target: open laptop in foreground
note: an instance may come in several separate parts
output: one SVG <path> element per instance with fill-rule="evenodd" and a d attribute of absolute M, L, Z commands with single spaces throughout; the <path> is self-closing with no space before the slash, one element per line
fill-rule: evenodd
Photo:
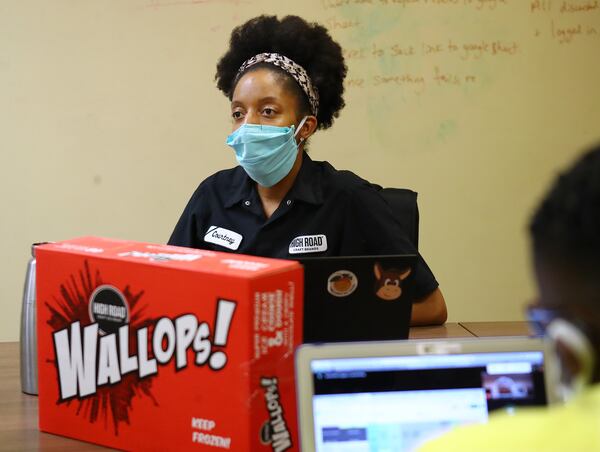
<path fill-rule="evenodd" d="M 306 344 L 299 347 L 296 356 L 296 379 L 302 451 L 333 452 L 392 451 L 412 451 L 426 441 L 462 424 L 485 423 L 492 411 L 500 409 L 510 410 L 523 405 L 543 405 L 555 401 L 550 389 L 556 370 L 554 359 L 541 338 L 511 338 L 470 339 L 329 344 Z"/>
<path fill-rule="evenodd" d="M 304 331 L 303 342 L 329 342 L 404 339 L 408 338 L 410 320 L 412 308 L 413 277 L 416 255 L 383 255 L 381 256 L 354 256 L 302 258 L 297 260 L 304 266 Z"/>

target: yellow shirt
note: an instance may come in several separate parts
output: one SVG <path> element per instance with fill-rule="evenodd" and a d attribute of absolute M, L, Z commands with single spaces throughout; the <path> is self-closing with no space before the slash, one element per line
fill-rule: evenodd
<path fill-rule="evenodd" d="M 563 452 L 600 451 L 600 384 L 596 384 L 567 404 L 548 408 L 529 408 L 520 410 L 514 415 L 502 413 L 490 417 L 490 421 L 486 424 L 461 427 L 426 444 L 419 450 L 420 452 L 491 451 L 516 452 L 525 451 L 558 451 Z"/>

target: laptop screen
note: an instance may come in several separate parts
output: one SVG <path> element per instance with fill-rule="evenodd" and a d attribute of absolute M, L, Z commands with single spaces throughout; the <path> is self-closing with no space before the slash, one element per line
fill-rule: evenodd
<path fill-rule="evenodd" d="M 413 450 L 425 441 L 441 434 L 458 425 L 486 422 L 490 412 L 501 408 L 510 410 L 519 405 L 545 405 L 547 401 L 544 378 L 544 351 L 511 351 L 507 352 L 422 355 L 315 359 L 310 362 L 313 385 L 312 403 L 315 447 L 318 452 L 353 452 L 378 450 L 401 451 Z"/>

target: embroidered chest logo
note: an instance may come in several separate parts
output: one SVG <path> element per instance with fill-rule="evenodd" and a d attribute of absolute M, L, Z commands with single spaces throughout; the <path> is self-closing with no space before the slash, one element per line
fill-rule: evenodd
<path fill-rule="evenodd" d="M 213 226 L 215 225 L 209 227 L 204 237 L 204 241 L 210 243 L 216 244 L 232 250 L 237 250 L 239 247 L 243 237 L 242 235 L 233 231 L 221 227 Z"/>
<path fill-rule="evenodd" d="M 327 250 L 327 239 L 326 235 L 322 234 L 314 235 L 298 236 L 292 240 L 289 246 L 289 254 L 296 254 L 309 253 L 322 252 Z"/>

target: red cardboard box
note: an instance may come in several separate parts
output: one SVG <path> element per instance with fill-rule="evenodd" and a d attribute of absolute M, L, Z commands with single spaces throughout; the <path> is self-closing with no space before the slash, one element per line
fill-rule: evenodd
<path fill-rule="evenodd" d="M 86 237 L 37 247 L 37 286 L 39 393 L 39 430 L 126 450 L 189 450 L 281 451 L 298 449 L 293 353 L 302 338 L 303 268 L 296 262 L 160 245 Z"/>

